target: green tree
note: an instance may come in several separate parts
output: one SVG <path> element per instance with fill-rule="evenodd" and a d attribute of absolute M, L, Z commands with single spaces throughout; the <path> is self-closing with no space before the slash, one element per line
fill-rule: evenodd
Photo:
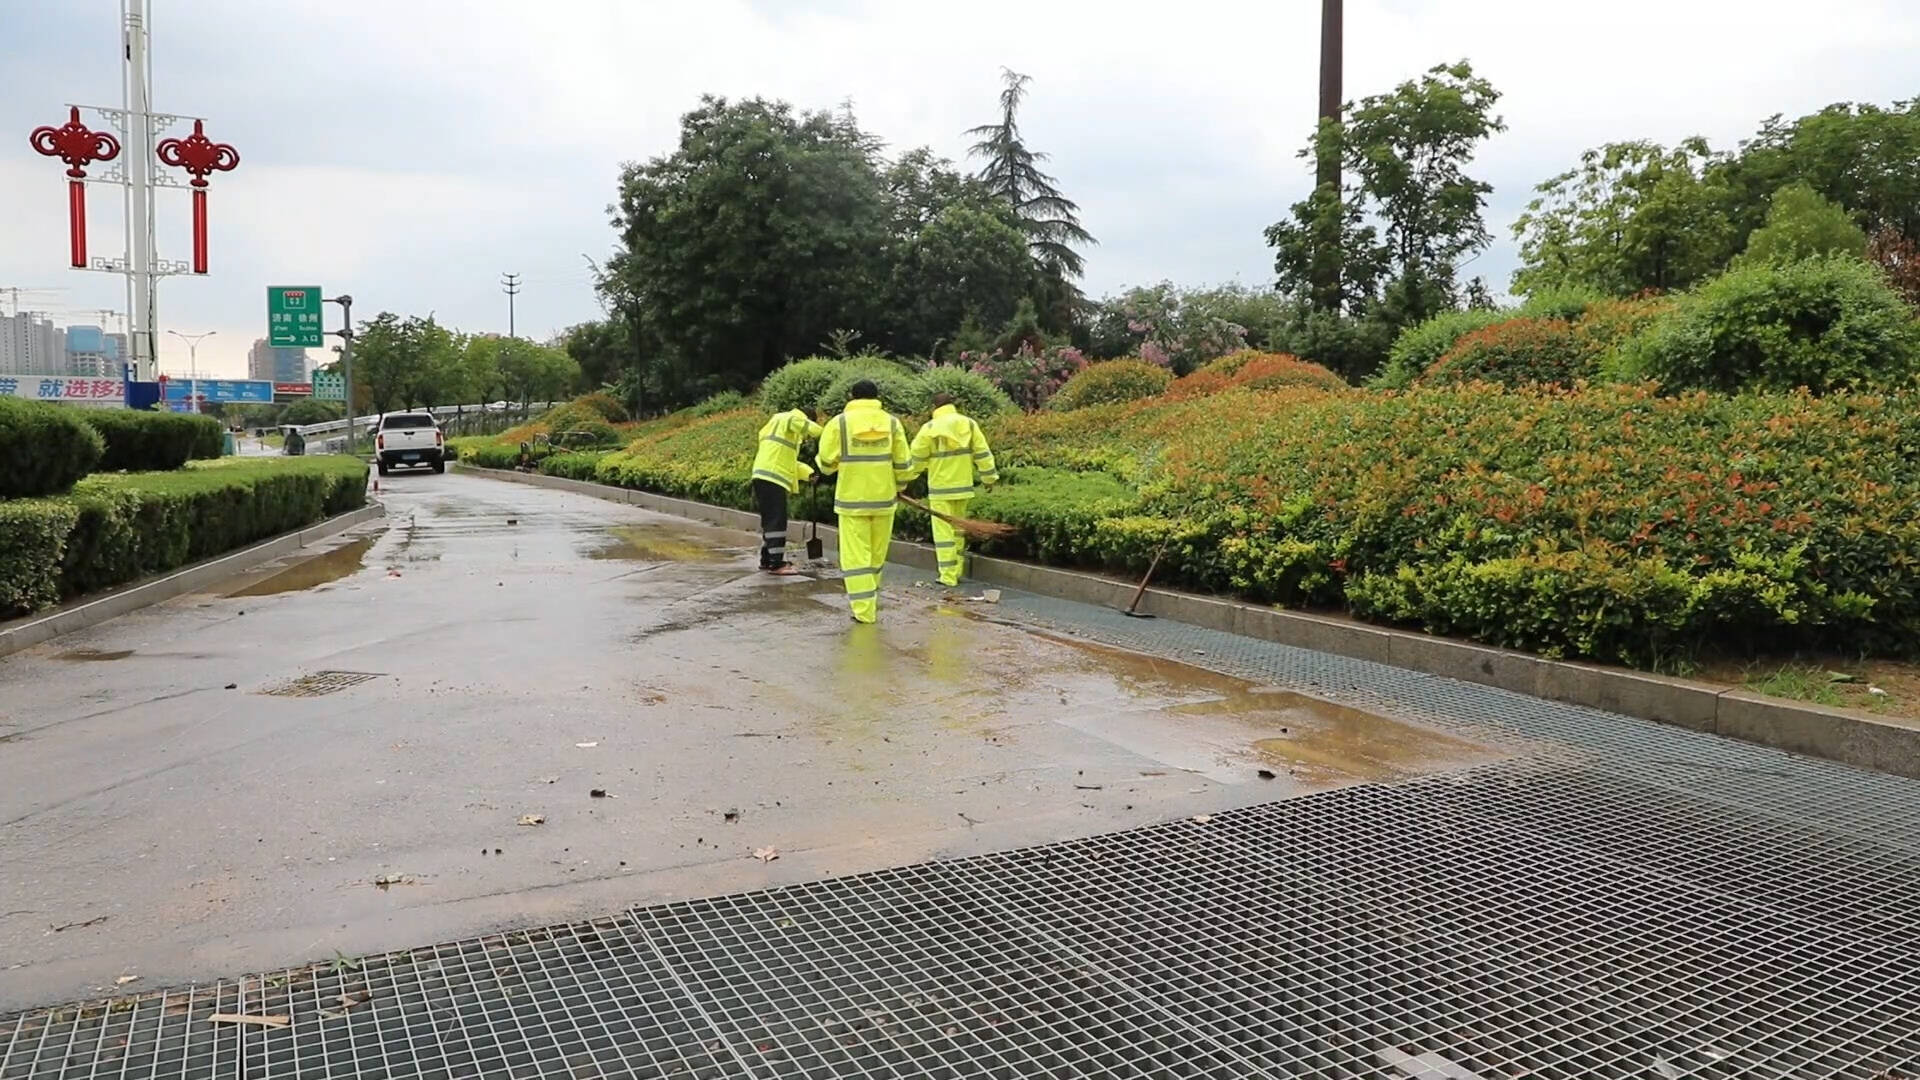
<path fill-rule="evenodd" d="M 790 356 L 805 353 L 835 328 L 867 326 L 875 297 L 886 278 L 888 208 L 874 160 L 873 145 L 844 115 L 796 114 L 789 105 L 756 98 L 736 103 L 710 96 L 682 119 L 679 147 L 671 154 L 624 168 L 613 220 L 622 248 L 607 266 L 620 294 L 638 309 L 670 358 L 683 366 L 689 382 L 705 378 L 742 390 Z"/>
<path fill-rule="evenodd" d="M 1690 138 L 1671 148 L 1644 141 L 1611 144 L 1583 153 L 1580 167 L 1554 177 L 1535 188 L 1538 194 L 1512 228 L 1521 245 L 1522 267 L 1513 275 L 1513 291 L 1524 294 L 1562 288 L 1593 288 L 1620 297 L 1643 291 L 1683 289 L 1719 271 L 1737 248 L 1737 232 L 1729 214 L 1730 193 L 1716 171 L 1721 159 L 1702 138 Z"/>
<path fill-rule="evenodd" d="M 1351 170 L 1372 214 L 1383 223 L 1381 238 L 1389 253 L 1387 296 L 1399 326 L 1417 322 L 1455 303 L 1457 263 L 1492 241 L 1482 216 L 1491 186 L 1466 174 L 1477 145 L 1506 126 L 1493 110 L 1501 95 L 1464 60 L 1434 67 L 1419 79 L 1405 82 L 1387 94 L 1369 97 L 1345 110 L 1344 167 Z"/>
<path fill-rule="evenodd" d="M 583 392 L 617 386 L 632 356 L 630 327 L 622 316 L 614 315 L 607 318 L 578 324 L 568 329 L 563 336 L 563 348 L 580 368 Z"/>
<path fill-rule="evenodd" d="M 1078 222 L 1078 206 L 1057 187 L 1055 178 L 1039 168 L 1049 155 L 1029 149 L 1018 126 L 1018 110 L 1026 95 L 1031 77 L 1003 68 L 1003 89 L 1000 96 L 1001 116 L 996 122 L 972 128 L 966 134 L 977 139 L 968 154 L 983 161 L 977 178 L 993 193 L 1013 208 L 1037 261 L 1045 272 L 1060 278 L 1077 278 L 1084 273 L 1084 260 L 1075 247 L 1098 243 Z"/>
<path fill-rule="evenodd" d="M 402 319 L 392 312 L 381 312 L 373 319 L 362 323 L 353 343 L 355 379 L 367 392 L 370 403 L 377 412 L 386 413 L 402 403 L 412 375 L 409 370 L 412 360 Z"/>
<path fill-rule="evenodd" d="M 1436 67 L 1388 92 L 1345 105 L 1340 121 L 1323 121 L 1300 157 L 1316 161 L 1327 155 L 1341 162 L 1347 186 L 1321 185 L 1291 207 L 1289 217 L 1267 229 L 1280 290 L 1301 303 L 1284 335 L 1293 351 L 1356 380 L 1378 369 L 1397 330 L 1459 304 L 1458 265 L 1491 241 L 1483 216 L 1490 185 L 1466 173 L 1478 145 L 1506 125 L 1494 112 L 1500 93 L 1464 61 Z"/>
<path fill-rule="evenodd" d="M 1360 316 L 1378 299 L 1380 282 L 1387 272 L 1390 249 L 1380 240 L 1378 227 L 1367 221 L 1365 193 L 1351 183 L 1343 189 L 1324 183 L 1290 208 L 1290 218 L 1268 227 L 1264 237 L 1275 250 L 1276 287 L 1318 313 Z M 1317 159 L 1323 153 L 1344 158 L 1345 129 L 1337 122 L 1325 121 L 1317 131 L 1311 144 L 1298 155 Z"/>
<path fill-rule="evenodd" d="M 373 408 L 383 413 L 396 408 L 455 403 L 469 389 L 461 367 L 460 346 L 454 334 L 430 316 L 401 318 L 391 312 L 382 312 L 373 319 L 362 323 L 354 342 L 355 378 L 365 389 Z"/>
<path fill-rule="evenodd" d="M 494 339 L 495 360 L 501 380 L 511 396 L 517 396 L 524 408 L 534 401 L 548 401 L 560 399 L 575 385 L 580 373 L 579 365 L 562 348 L 544 345 L 517 338 Z"/>
<path fill-rule="evenodd" d="M 1847 211 L 1824 198 L 1803 181 L 1783 187 L 1773 195 L 1764 226 L 1750 234 L 1745 251 L 1733 262 L 1736 266 L 1785 263 L 1812 257 L 1840 254 L 1858 257 L 1865 256 L 1868 242 L 1866 234 L 1854 223 Z"/>
<path fill-rule="evenodd" d="M 279 419 L 284 424 L 303 426 L 342 419 L 345 414 L 344 403 L 315 400 L 310 398 L 296 401 L 289 404 Z"/>
<path fill-rule="evenodd" d="M 888 341 L 890 349 L 905 354 L 930 355 L 970 317 L 991 325 L 1009 320 L 1018 304 L 1031 296 L 1035 273 L 1023 234 L 995 213 L 956 203 L 941 211 L 901 248 L 893 268 L 889 307 L 898 328 Z"/>
<path fill-rule="evenodd" d="M 460 360 L 465 385 L 478 403 L 484 404 L 505 400 L 508 392 L 508 385 L 500 363 L 501 344 L 508 340 L 496 334 L 472 335 L 466 341 Z"/>
<path fill-rule="evenodd" d="M 1742 235 L 1761 226 L 1773 193 L 1792 182 L 1805 183 L 1825 199 L 1847 210 L 1867 232 L 1890 226 L 1910 241 L 1920 242 L 1920 138 L 1920 99 L 1909 99 L 1885 108 L 1871 104 L 1837 103 L 1788 123 L 1777 115 L 1766 120 L 1755 137 L 1744 144 L 1738 154 L 1722 163 L 1720 181 L 1734 191 L 1735 224 Z"/>

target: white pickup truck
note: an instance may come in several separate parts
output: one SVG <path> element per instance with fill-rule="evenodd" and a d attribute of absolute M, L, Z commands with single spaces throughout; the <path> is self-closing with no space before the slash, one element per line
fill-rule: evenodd
<path fill-rule="evenodd" d="M 381 417 L 375 432 L 376 465 L 380 475 L 387 476 L 392 468 L 430 466 L 435 473 L 445 472 L 445 438 L 430 413 L 390 413 Z"/>

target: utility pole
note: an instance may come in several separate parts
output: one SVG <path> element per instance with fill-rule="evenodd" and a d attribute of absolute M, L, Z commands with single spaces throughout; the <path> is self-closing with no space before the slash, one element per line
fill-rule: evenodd
<path fill-rule="evenodd" d="M 1318 117 L 1322 123 L 1341 120 L 1343 88 L 1343 0 L 1323 0 Z M 1340 162 L 1337 155 L 1322 153 L 1317 159 L 1317 184 L 1333 184 L 1337 189 L 1340 182 Z"/>
<path fill-rule="evenodd" d="M 1332 234 L 1320 238 L 1337 249 L 1340 242 L 1339 222 L 1342 212 L 1339 204 L 1342 194 L 1341 148 L 1319 138 L 1320 131 L 1330 124 L 1342 121 L 1343 71 L 1343 0 L 1322 0 L 1322 15 L 1318 123 L 1316 127 L 1316 191 L 1330 191 L 1335 204 L 1327 209 Z M 1314 282 L 1315 306 L 1337 313 L 1343 272 L 1342 253 L 1336 250 L 1334 259 L 1319 276 L 1324 279 Z"/>
<path fill-rule="evenodd" d="M 501 282 L 503 290 L 509 297 L 509 337 L 513 338 L 517 336 L 515 332 L 515 298 L 520 290 L 520 281 L 521 275 L 517 273 L 503 274 Z"/>

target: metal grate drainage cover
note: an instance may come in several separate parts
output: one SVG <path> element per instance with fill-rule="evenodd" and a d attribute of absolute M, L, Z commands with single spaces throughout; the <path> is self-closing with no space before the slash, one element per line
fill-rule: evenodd
<path fill-rule="evenodd" d="M 1574 762 L 1530 759 L 1392 786 L 1364 786 L 1076 841 L 711 899 L 632 909 L 618 916 L 0 1020 L 0 1080 L 107 1077 L 1033 1078 L 1050 1077 L 1858 1078 L 1912 1078 L 1920 1048 L 1920 855 L 1889 837 L 1638 784 Z M 291 1018 L 284 1028 L 210 1021 L 215 1012 Z"/>
<path fill-rule="evenodd" d="M 264 691 L 264 695 L 291 697 L 315 697 L 334 693 L 379 677 L 383 673 L 350 672 L 346 671 L 320 671 L 297 678 Z"/>

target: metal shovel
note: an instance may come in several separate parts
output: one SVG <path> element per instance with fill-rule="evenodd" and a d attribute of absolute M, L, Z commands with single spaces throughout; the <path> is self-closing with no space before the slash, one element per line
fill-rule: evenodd
<path fill-rule="evenodd" d="M 816 561 L 824 559 L 824 546 L 818 535 L 818 521 L 815 519 L 810 522 L 810 535 L 806 543 L 806 556 L 811 561 Z M 817 473 L 813 479 L 814 491 L 818 492 L 818 478 Z"/>

